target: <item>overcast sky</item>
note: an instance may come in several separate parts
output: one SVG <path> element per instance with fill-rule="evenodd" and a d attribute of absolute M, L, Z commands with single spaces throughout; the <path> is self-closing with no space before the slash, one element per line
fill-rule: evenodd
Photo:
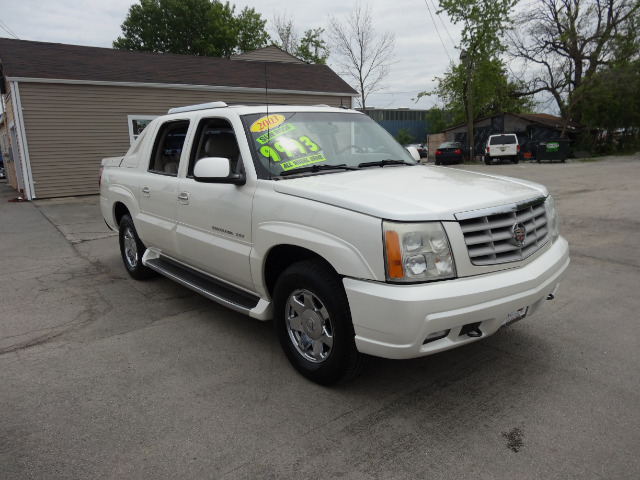
<path fill-rule="evenodd" d="M 460 26 L 452 25 L 445 14 L 436 16 L 438 0 L 363 0 L 362 4 L 371 6 L 374 26 L 379 32 L 389 31 L 395 34 L 396 42 L 395 50 L 397 61 L 392 67 L 386 81 L 387 87 L 384 91 L 369 95 L 367 105 L 382 108 L 398 108 L 427 109 L 434 105 L 435 100 L 425 97 L 417 103 L 411 100 L 421 91 L 434 89 L 434 76 L 441 76 L 445 71 L 451 59 L 457 61 L 459 54 L 455 47 L 460 39 Z M 73 2 L 57 0 L 0 0 L 0 37 L 15 38 L 29 40 L 111 48 L 112 42 L 121 34 L 121 26 L 134 0 L 84 0 Z M 327 28 L 329 15 L 341 18 L 353 8 L 356 0 L 328 0 L 299 3 L 288 0 L 239 0 L 234 3 L 238 14 L 245 6 L 255 8 L 267 22 L 267 28 L 276 14 L 292 17 L 301 35 L 307 28 Z M 297 4 L 302 7 L 296 10 L 291 6 Z"/>

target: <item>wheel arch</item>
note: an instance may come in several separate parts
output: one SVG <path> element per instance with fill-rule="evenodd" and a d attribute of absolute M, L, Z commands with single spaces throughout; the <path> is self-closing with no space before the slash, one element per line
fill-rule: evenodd
<path fill-rule="evenodd" d="M 127 206 L 119 201 L 114 203 L 113 210 L 113 217 L 116 225 L 120 225 L 121 220 L 124 215 L 131 215 L 131 214 Z"/>
<path fill-rule="evenodd" d="M 323 263 L 329 268 L 338 276 L 340 276 L 334 267 L 321 255 L 307 248 L 290 244 L 279 244 L 270 249 L 265 259 L 264 266 L 264 285 L 269 295 L 273 296 L 275 285 L 280 275 L 290 266 L 296 263 L 307 260 L 317 260 Z"/>

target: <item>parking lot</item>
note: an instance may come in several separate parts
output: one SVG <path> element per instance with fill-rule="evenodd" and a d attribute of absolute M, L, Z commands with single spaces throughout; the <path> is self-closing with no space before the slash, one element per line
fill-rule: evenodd
<path fill-rule="evenodd" d="M 337 478 L 349 479 L 484 478 L 555 478 L 640 479 L 640 250 L 640 155 L 585 162 L 502 165 L 463 165 L 451 167 L 511 176 L 546 184 L 555 198 L 560 217 L 560 230 L 570 243 L 572 263 L 557 296 L 534 315 L 482 341 L 433 356 L 403 361 L 373 359 L 364 374 L 351 383 L 326 389 L 298 376 L 282 354 L 270 322 L 264 323 L 234 313 L 162 277 L 139 283 L 128 277 L 120 260 L 117 236 L 108 231 L 100 215 L 97 196 L 9 203 L 17 194 L 0 182 L 0 312 L 0 478 L 216 479 Z"/>

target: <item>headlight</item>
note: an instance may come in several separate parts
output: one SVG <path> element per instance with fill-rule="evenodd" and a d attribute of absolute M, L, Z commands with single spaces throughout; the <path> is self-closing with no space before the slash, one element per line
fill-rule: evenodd
<path fill-rule="evenodd" d="M 454 262 L 448 240 L 442 225 L 438 222 L 422 223 L 400 223 L 384 221 L 383 226 L 385 245 L 385 253 L 386 275 L 387 281 L 404 283 L 421 282 L 452 278 L 456 275 Z"/>
<path fill-rule="evenodd" d="M 545 203 L 549 233 L 551 240 L 554 241 L 559 237 L 559 223 L 554 201 L 551 195 L 549 195 L 546 200 Z"/>

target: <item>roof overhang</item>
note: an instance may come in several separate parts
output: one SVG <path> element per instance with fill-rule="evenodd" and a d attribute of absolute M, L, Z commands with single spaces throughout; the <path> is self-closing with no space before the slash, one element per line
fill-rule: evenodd
<path fill-rule="evenodd" d="M 190 90 L 220 92 L 249 93 L 265 93 L 265 88 L 236 87 L 207 85 L 172 84 L 156 83 L 120 82 L 87 80 L 55 79 L 16 77 L 6 77 L 7 82 L 55 84 L 78 85 L 106 86 L 148 88 L 161 89 Z M 359 93 L 322 92 L 297 90 L 275 89 L 269 89 L 267 93 L 288 94 L 295 94 L 319 96 L 350 97 L 358 97 Z"/>

